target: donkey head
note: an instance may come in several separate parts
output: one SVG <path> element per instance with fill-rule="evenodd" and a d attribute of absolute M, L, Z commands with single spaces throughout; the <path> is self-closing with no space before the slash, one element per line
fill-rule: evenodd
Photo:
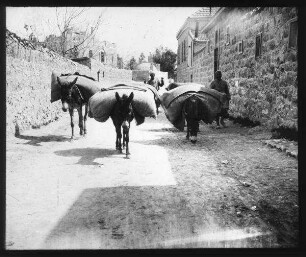
<path fill-rule="evenodd" d="M 133 119 L 134 118 L 132 104 L 131 105 L 134 95 L 132 91 L 128 97 L 126 94 L 121 95 L 123 96 L 121 98 L 118 93 L 117 91 L 115 94 L 118 108 L 117 110 L 118 120 L 122 125 L 123 128 L 127 128 L 129 125 L 129 124 Z"/>
<path fill-rule="evenodd" d="M 61 93 L 62 109 L 65 113 L 69 107 L 69 103 L 70 105 L 72 102 L 72 89 L 73 87 L 76 83 L 78 78 L 77 77 L 71 82 L 66 82 L 68 81 L 62 82 L 60 80 L 58 76 L 57 79 L 57 80 L 61 88 Z"/>

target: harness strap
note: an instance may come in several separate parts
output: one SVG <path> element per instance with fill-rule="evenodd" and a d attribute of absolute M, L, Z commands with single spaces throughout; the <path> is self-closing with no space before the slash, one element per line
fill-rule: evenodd
<path fill-rule="evenodd" d="M 77 91 L 78 91 L 79 95 L 84 102 L 84 98 L 81 93 L 77 85 L 75 83 L 74 86 L 72 87 L 70 92 L 71 92 L 73 87 L 75 87 L 76 87 Z"/>

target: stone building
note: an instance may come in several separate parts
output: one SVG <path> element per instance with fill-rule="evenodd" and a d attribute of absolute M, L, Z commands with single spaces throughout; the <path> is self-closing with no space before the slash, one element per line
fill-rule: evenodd
<path fill-rule="evenodd" d="M 117 59 L 118 55 L 117 54 L 117 47 L 115 43 L 111 43 L 107 41 L 101 41 L 97 39 L 93 39 L 90 43 L 84 50 L 82 53 L 81 57 L 87 57 L 92 58 L 106 65 L 108 65 L 114 68 L 118 66 Z"/>
<path fill-rule="evenodd" d="M 297 129 L 297 32 L 297 23 L 298 15 L 296 7 L 264 7 L 250 8 L 224 7 L 219 9 L 204 21 L 197 31 L 195 23 L 197 19 L 189 17 L 184 25 L 177 34 L 178 46 L 178 57 L 177 78 L 178 82 L 195 82 L 208 86 L 214 78 L 214 73 L 218 68 L 223 72 L 223 79 L 229 82 L 232 99 L 230 107 L 230 114 L 235 117 L 247 118 L 255 122 L 266 124 L 272 128 L 283 127 Z"/>
<path fill-rule="evenodd" d="M 107 41 L 101 41 L 95 37 L 91 36 L 84 31 L 80 31 L 73 28 L 69 28 L 67 32 L 66 39 L 67 40 L 63 41 L 62 37 L 53 35 L 48 36 L 45 41 L 48 47 L 60 53 L 61 51 L 61 44 L 65 44 L 65 50 L 72 49 L 67 53 L 67 57 L 74 59 L 86 57 L 92 58 L 104 64 L 108 65 L 112 67 L 117 67 L 117 47 L 115 43 L 111 43 Z M 82 44 L 78 46 L 81 42 Z"/>
<path fill-rule="evenodd" d="M 177 81 L 182 82 L 193 81 L 193 74 L 192 70 L 193 64 L 193 54 L 195 51 L 194 46 L 195 48 L 198 41 L 199 43 L 199 33 L 204 26 L 209 22 L 219 8 L 214 7 L 212 8 L 208 7 L 204 7 L 189 17 L 187 18 L 185 22 L 177 33 L 178 46 L 177 65 Z"/>

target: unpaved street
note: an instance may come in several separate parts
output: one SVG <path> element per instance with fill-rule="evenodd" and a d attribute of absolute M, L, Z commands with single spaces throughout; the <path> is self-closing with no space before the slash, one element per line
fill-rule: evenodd
<path fill-rule="evenodd" d="M 70 123 L 68 113 L 64 118 L 39 129 L 26 131 L 18 138 L 7 137 L 6 206 L 6 249 L 116 249 L 139 248 L 244 247 L 277 247 L 296 246 L 298 235 L 298 168 L 296 159 L 263 145 L 262 141 L 270 137 L 269 132 L 259 131 L 250 133 L 250 128 L 243 128 L 229 121 L 230 127 L 217 131 L 213 125 L 201 124 L 198 142 L 194 145 L 185 139 L 185 132 L 177 132 L 161 112 L 156 120 L 147 118 L 144 124 L 137 127 L 133 121 L 130 133 L 130 144 L 131 158 L 127 159 L 115 150 L 115 131 L 111 119 L 104 123 L 99 123 L 92 119 L 88 119 L 88 135 L 84 137 L 79 136 L 77 122 L 75 124 L 76 141 L 70 141 Z"/>

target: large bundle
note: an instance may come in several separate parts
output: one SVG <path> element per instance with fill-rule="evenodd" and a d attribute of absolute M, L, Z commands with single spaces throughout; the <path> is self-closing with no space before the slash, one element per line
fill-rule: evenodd
<path fill-rule="evenodd" d="M 126 87 L 137 90 L 141 90 L 140 91 L 144 89 L 147 91 L 148 88 L 154 95 L 154 97 L 159 99 L 160 97 L 158 92 L 155 87 L 151 86 L 151 85 L 140 82 L 136 82 L 132 81 L 130 82 L 116 83 L 118 84 L 114 85 L 110 86 L 108 89 L 122 88 L 126 88 Z"/>
<path fill-rule="evenodd" d="M 166 116 L 171 123 L 177 127 L 181 128 L 182 120 L 182 111 L 183 105 L 186 99 L 190 97 L 192 94 L 196 94 L 202 102 L 204 107 L 205 107 L 206 117 L 203 118 L 203 121 L 207 123 L 211 123 L 220 111 L 222 106 L 226 100 L 226 95 L 215 90 L 207 88 L 202 85 L 193 83 L 187 83 L 176 88 L 166 92 L 161 96 L 162 105 L 165 111 Z"/>
<path fill-rule="evenodd" d="M 63 83 L 67 82 L 71 82 L 77 77 L 78 77 L 78 81 L 77 79 L 76 85 L 82 88 L 86 89 L 89 94 L 92 95 L 101 90 L 102 87 L 100 83 L 84 76 L 82 75 L 74 75 L 76 74 L 60 76 L 62 75 L 52 72 L 51 79 L 51 102 L 58 101 L 61 97 L 60 86 L 58 83 L 57 78 L 58 76 Z"/>
<path fill-rule="evenodd" d="M 156 105 L 154 99 L 154 95 L 152 91 L 146 87 L 140 87 L 134 84 L 118 84 L 96 94 L 92 96 L 89 100 L 89 116 L 100 122 L 105 122 L 109 117 L 114 106 L 116 102 L 115 91 L 121 96 L 125 93 L 128 97 L 132 91 L 134 93 L 134 97 L 132 103 L 133 108 L 137 125 L 139 125 L 144 122 L 144 117 L 151 117 L 156 118 Z"/>

